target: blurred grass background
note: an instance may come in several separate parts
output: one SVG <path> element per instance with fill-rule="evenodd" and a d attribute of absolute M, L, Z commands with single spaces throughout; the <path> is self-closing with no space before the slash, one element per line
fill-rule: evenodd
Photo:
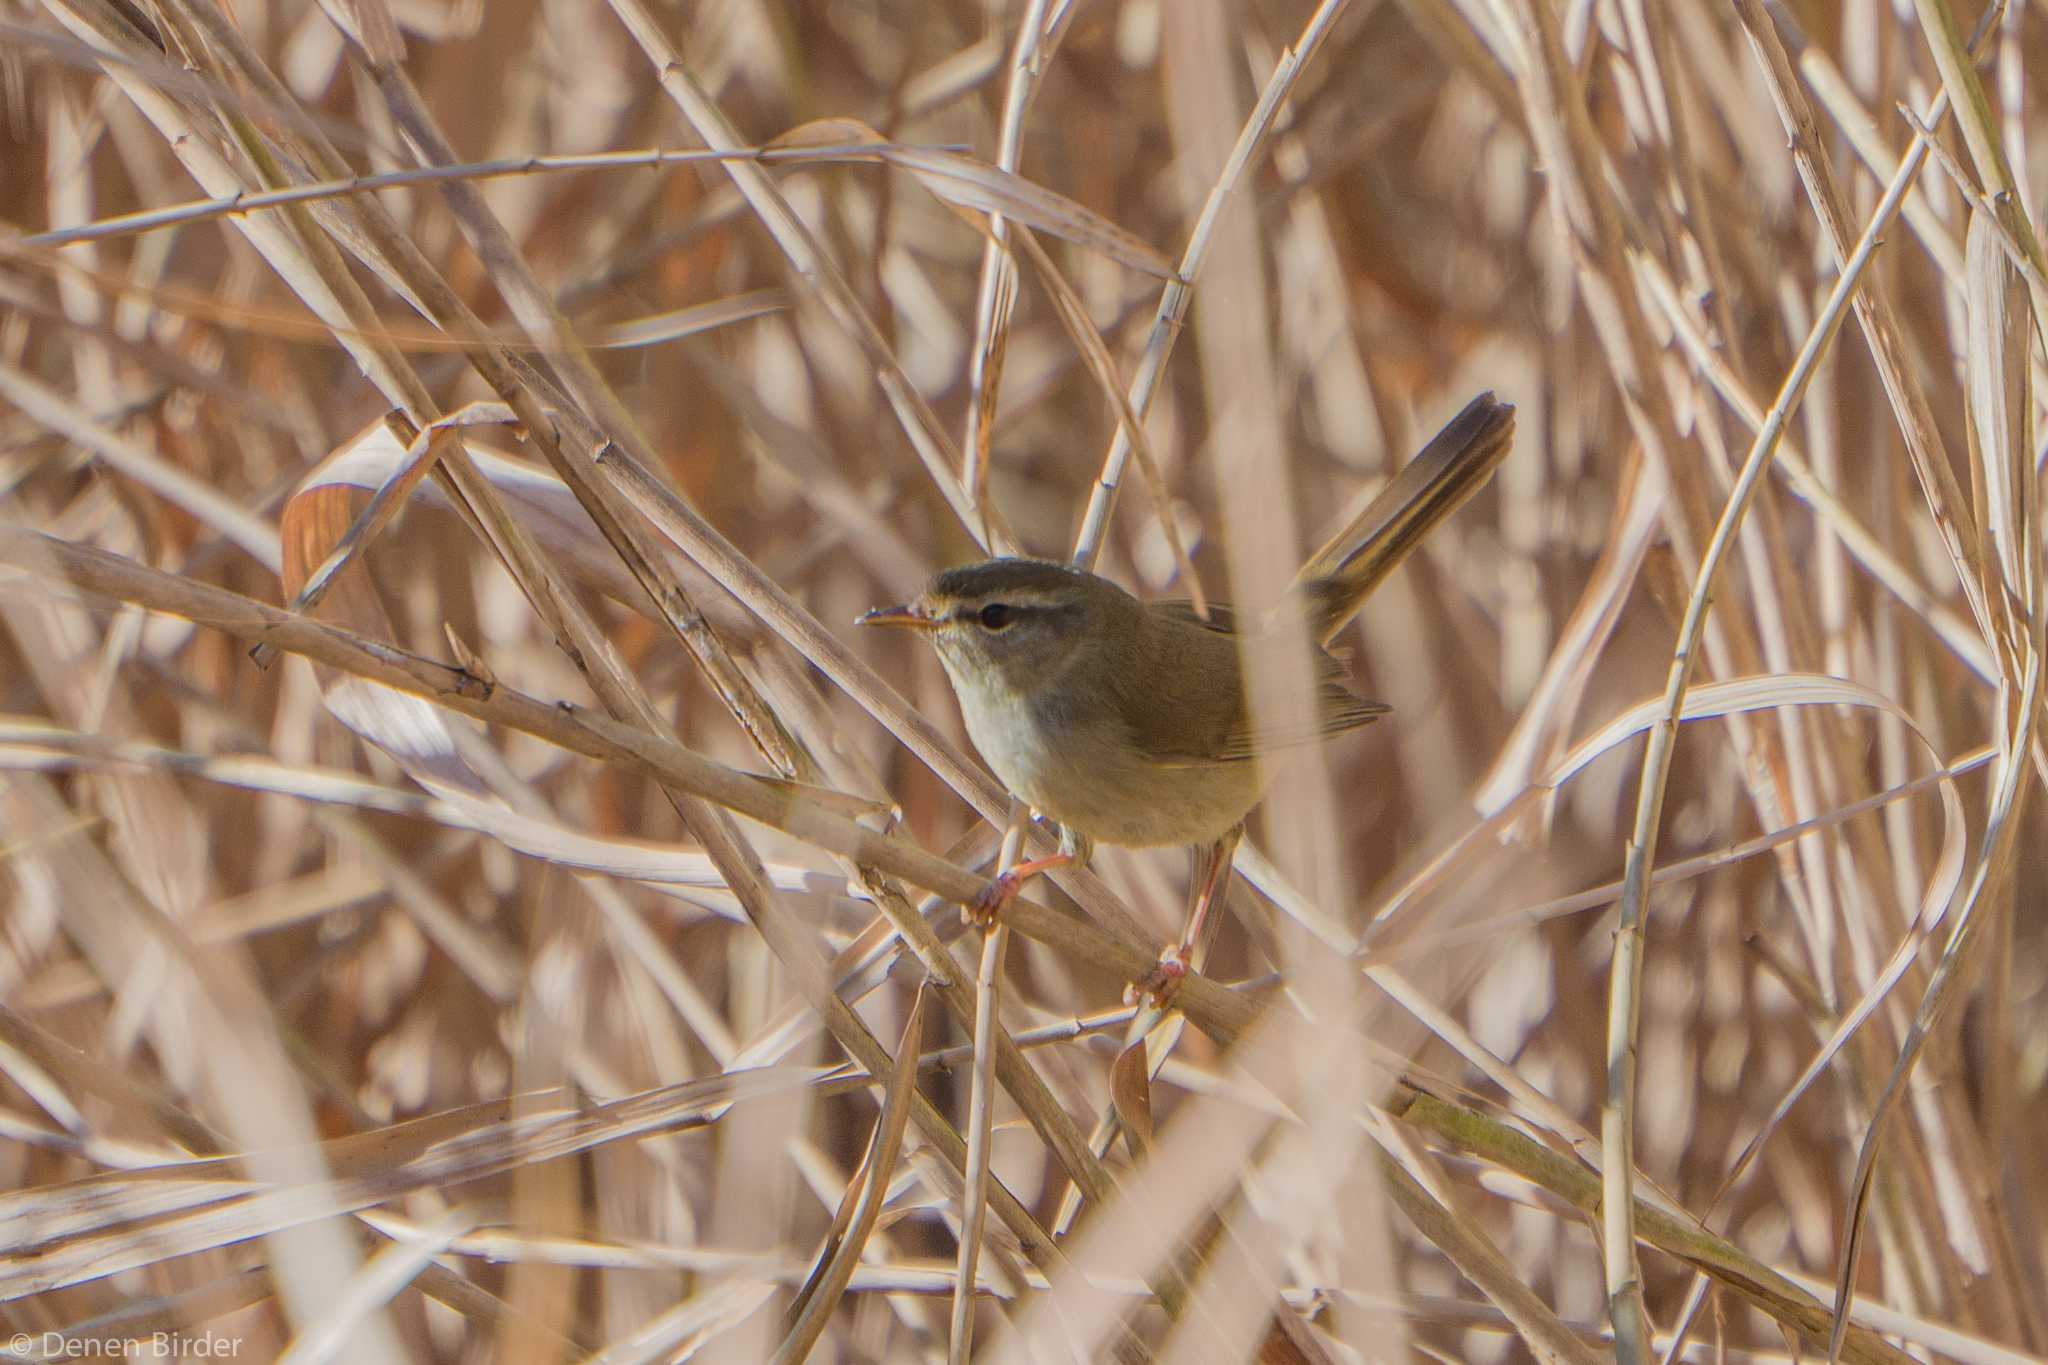
<path fill-rule="evenodd" d="M 511 845 L 422 801 L 403 767 L 332 719 L 312 669 L 178 619 L 160 580 L 80 586 L 31 531 L 280 605 L 279 519 L 309 470 L 396 407 L 413 426 L 493 397 L 644 458 L 757 572 L 964 747 L 944 675 L 917 641 L 857 638 L 846 622 L 987 549 L 973 497 L 1032 554 L 1069 554 L 1120 418 L 1033 266 L 991 327 L 989 221 L 899 162 L 531 166 L 474 180 L 468 207 L 427 182 L 163 223 L 115 221 L 220 195 L 421 166 L 704 146 L 703 98 L 753 147 L 825 118 L 1016 172 L 1015 200 L 1129 384 L 1147 347 L 1174 338 L 1145 420 L 1166 503 L 1130 470 L 1097 567 L 1142 595 L 1185 595 L 1167 518 L 1211 597 L 1270 597 L 1260 562 L 1296 564 L 1476 391 L 1517 405 L 1518 445 L 1490 490 L 1430 540 L 1345 637 L 1359 689 L 1396 713 L 1286 778 L 1206 975 L 1266 1010 L 1249 1035 L 1197 1010 L 1153 1023 L 1152 1137 L 1110 1067 L 1133 1027 L 1117 964 L 1028 925 L 999 962 L 1002 1027 L 1069 1031 L 1027 1055 L 1120 1191 L 1084 1201 L 1013 1094 L 993 1104 L 992 1172 L 1072 1256 L 1047 1260 L 991 1219 L 972 1348 L 980 1359 L 1821 1359 L 1864 1140 L 1884 1113 L 1849 1357 L 2023 1361 L 2048 1352 L 2044 969 L 2034 850 L 2041 583 L 2035 398 L 2048 6 L 1935 1 L 1661 6 L 1641 0 L 1096 0 L 1081 4 L 586 4 L 467 0 L 9 0 L 0 7 L 0 758 L 1 1316 L 22 1356 L 173 1330 L 254 1359 L 767 1359 L 790 1347 L 806 1280 L 873 1169 L 888 1193 L 810 1359 L 942 1360 L 968 1349 L 951 1297 L 968 1188 L 917 1126 L 899 1163 L 873 1136 L 889 1076 L 851 1082 L 800 978 L 715 873 L 668 894 Z M 972 867 L 994 850 L 981 812 L 801 638 L 684 545 L 670 565 L 759 698 L 734 702 L 661 621 L 586 585 L 579 599 L 683 746 L 753 773 L 777 766 L 734 717 L 772 715 L 802 754 L 783 773 L 900 809 L 902 836 Z M 1717 580 L 1692 682 L 1752 680 L 1762 707 L 1681 730 L 1651 851 L 1680 873 L 1647 900 L 1639 981 L 1612 951 L 1644 746 L 1601 727 L 1663 691 L 1688 597 L 1756 432 L 1937 95 L 1957 107 L 1813 367 Z M 547 700 L 619 709 L 469 521 L 418 508 L 367 556 L 397 643 Z M 494 717 L 467 750 L 498 796 L 574 831 L 694 852 L 705 826 L 648 774 L 541 743 Z M 1613 1342 L 1616 1241 L 1580 1185 L 1620 1150 L 1642 1197 L 1815 1296 L 1797 1310 L 1710 1256 L 1640 1249 L 1647 1343 Z M 742 822 L 816 952 L 854 944 L 890 895 L 815 836 Z M 1174 933 L 1186 869 L 1179 854 L 1102 850 L 1091 881 L 1030 894 L 1121 902 L 1154 945 Z M 888 945 L 839 988 L 893 1054 L 925 968 Z M 1196 243 L 1183 335 L 1155 275 L 1070 238 L 1093 214 L 1173 263 Z M 918 1084 L 963 1133 L 982 1106 L 959 1053 Z M 777 190 L 845 284 L 795 269 L 760 185 Z M 1616 1038 L 1634 1057 L 1624 1148 L 1601 1136 Z M 987 945 L 927 897 L 968 995 Z M 1817 1055 L 1821 1073 L 1725 1192 L 1734 1164 Z M 1544 779 L 1585 735 L 1597 755 L 1552 791 Z M 924 1046 L 972 1041 L 932 1003 Z M 600 1107 L 632 1096 L 681 1107 L 662 1120 Z M 1418 1093 L 1490 1127 L 1419 1120 Z M 1847 707 L 1823 675 L 1892 705 Z M 309 789 L 338 768 L 378 787 Z M 1285 97 L 1240 143 L 1264 91 Z"/>

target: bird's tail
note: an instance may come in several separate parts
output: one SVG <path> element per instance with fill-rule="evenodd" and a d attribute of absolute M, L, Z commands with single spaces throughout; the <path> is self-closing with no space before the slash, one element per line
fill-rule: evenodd
<path fill-rule="evenodd" d="M 1398 566 L 1432 528 L 1459 508 L 1488 481 L 1512 445 L 1514 407 L 1496 400 L 1490 390 L 1473 399 L 1392 479 L 1367 508 L 1309 559 L 1295 580 L 1295 590 L 1307 599 L 1312 635 L 1325 646 L 1359 610 L 1376 585 Z"/>

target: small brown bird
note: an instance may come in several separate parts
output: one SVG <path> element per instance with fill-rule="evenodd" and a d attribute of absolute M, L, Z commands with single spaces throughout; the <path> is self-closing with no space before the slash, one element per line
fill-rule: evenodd
<path fill-rule="evenodd" d="M 1315 646 L 1316 713 L 1254 727 L 1248 713 L 1240 650 L 1262 648 L 1268 633 L 1263 623 L 1247 635 L 1229 606 L 1213 607 L 1206 621 L 1185 601 L 1142 602 L 1111 581 L 1066 563 L 1005 557 L 943 571 L 911 604 L 868 612 L 858 624 L 916 629 L 931 638 L 956 693 L 972 742 L 1010 792 L 1062 826 L 1062 853 L 1019 865 L 993 880 L 971 910 L 992 916 L 1030 874 L 1086 857 L 1091 840 L 1134 846 L 1192 845 L 1198 856 L 1188 926 L 1180 944 L 1164 953 L 1154 989 L 1185 972 L 1211 903 L 1223 885 L 1245 818 L 1265 792 L 1260 753 L 1344 733 L 1374 720 L 1390 708 L 1354 695 L 1342 682 L 1344 669 L 1323 649 L 1423 535 L 1482 487 L 1511 446 L 1513 409 L 1485 393 L 1463 409 L 1361 514 L 1306 565 L 1279 611 L 1299 611 Z"/>

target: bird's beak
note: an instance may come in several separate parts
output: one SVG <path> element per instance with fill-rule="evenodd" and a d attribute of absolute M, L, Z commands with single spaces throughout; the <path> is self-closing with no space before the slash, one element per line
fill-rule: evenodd
<path fill-rule="evenodd" d="M 862 626 L 902 628 L 928 632 L 936 628 L 937 624 L 923 609 L 915 604 L 907 604 L 872 610 L 857 618 L 855 624 Z"/>

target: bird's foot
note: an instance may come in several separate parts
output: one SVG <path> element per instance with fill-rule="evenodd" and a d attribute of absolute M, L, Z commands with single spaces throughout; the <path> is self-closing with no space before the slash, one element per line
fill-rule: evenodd
<path fill-rule="evenodd" d="M 963 918 L 969 923 L 984 930 L 991 928 L 1027 880 L 1041 872 L 1071 864 L 1075 860 L 1071 854 L 1062 852 L 1044 858 L 1023 862 L 1003 871 L 986 883 L 971 901 L 962 905 Z"/>
<path fill-rule="evenodd" d="M 1192 949 L 1189 944 L 1176 944 L 1162 950 L 1157 965 L 1143 980 L 1127 986 L 1124 1000 L 1128 1004 L 1147 1003 L 1155 1009 L 1167 1010 L 1182 981 L 1191 971 Z"/>
<path fill-rule="evenodd" d="M 985 930 L 991 928 L 1017 894 L 1024 880 L 1013 870 L 1004 871 L 986 883 L 973 900 L 962 907 L 963 920 L 972 926 Z"/>

